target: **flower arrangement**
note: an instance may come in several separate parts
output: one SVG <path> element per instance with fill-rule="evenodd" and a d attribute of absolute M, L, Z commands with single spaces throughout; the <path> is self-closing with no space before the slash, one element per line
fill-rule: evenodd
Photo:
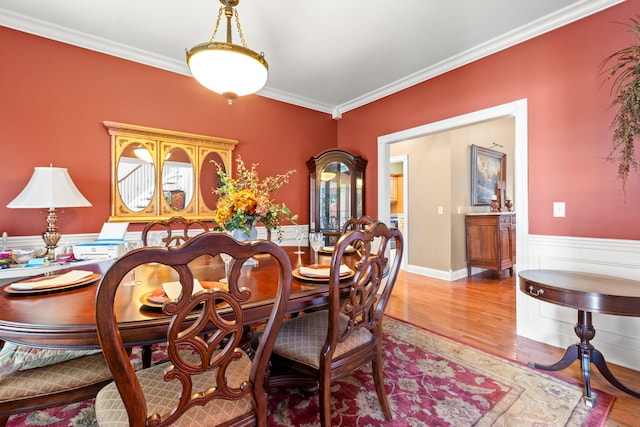
<path fill-rule="evenodd" d="M 213 220 L 215 230 L 224 231 L 241 230 L 248 233 L 255 223 L 260 222 L 264 225 L 268 233 L 277 230 L 279 239 L 281 239 L 281 221 L 290 221 L 295 223 L 299 215 L 292 215 L 290 209 L 283 203 L 278 205 L 271 199 L 270 195 L 289 182 L 289 178 L 296 170 L 290 170 L 286 173 L 260 179 L 256 168 L 258 164 L 253 164 L 249 170 L 238 155 L 237 164 L 237 175 L 235 179 L 230 177 L 221 165 L 216 163 L 220 186 L 213 192 L 220 196 L 217 202 Z"/>

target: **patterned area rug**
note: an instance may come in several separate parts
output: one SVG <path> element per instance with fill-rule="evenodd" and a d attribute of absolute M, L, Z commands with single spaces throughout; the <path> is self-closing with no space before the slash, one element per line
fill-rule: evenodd
<path fill-rule="evenodd" d="M 403 322 L 387 317 L 385 321 L 385 382 L 394 417 L 393 422 L 386 422 L 380 409 L 368 366 L 355 373 L 336 382 L 332 389 L 332 426 L 339 426 L 499 426 L 603 426 L 614 399 L 611 395 L 595 390 L 596 406 L 590 409 L 583 404 L 581 386 L 531 369 L 521 364 L 496 357 Z M 269 425 L 274 427 L 287 426 L 319 427 L 318 396 L 305 397 L 295 389 L 274 390 L 270 398 Z M 75 404 L 13 416 L 6 426 L 94 426 L 93 401 L 89 400 Z M 153 357 L 161 357 L 161 349 Z"/>

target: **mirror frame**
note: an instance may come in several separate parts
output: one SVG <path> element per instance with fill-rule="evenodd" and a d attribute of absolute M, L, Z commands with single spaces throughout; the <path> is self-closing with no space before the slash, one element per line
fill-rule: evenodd
<path fill-rule="evenodd" d="M 210 153 L 218 153 L 227 171 L 232 171 L 232 152 L 239 141 L 228 139 L 180 132 L 108 121 L 103 122 L 111 138 L 111 215 L 108 222 L 145 222 L 159 220 L 165 220 L 177 215 L 192 220 L 211 220 L 215 207 L 210 207 L 206 205 L 203 193 L 200 187 L 201 175 L 207 166 L 203 163 Z M 147 148 L 152 156 L 155 170 L 154 193 L 150 202 L 145 208 L 139 211 L 132 210 L 125 204 L 120 196 L 117 179 L 118 175 L 117 171 L 120 159 L 124 151 L 131 144 L 140 144 Z M 162 175 L 165 155 L 175 148 L 181 148 L 188 156 L 194 169 L 194 192 L 188 204 L 181 210 L 176 211 L 169 206 L 164 199 L 162 188 Z M 211 165 L 213 173 L 216 173 L 216 165 Z"/>

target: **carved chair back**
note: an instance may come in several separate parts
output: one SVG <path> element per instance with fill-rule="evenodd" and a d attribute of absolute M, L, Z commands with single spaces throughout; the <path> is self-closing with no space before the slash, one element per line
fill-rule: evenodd
<path fill-rule="evenodd" d="M 142 237 L 143 245 L 164 246 L 166 247 L 182 245 L 198 234 L 209 231 L 208 225 L 204 222 L 199 220 L 188 220 L 178 215 L 167 220 L 162 220 L 150 222 L 146 224 L 142 232 Z M 161 242 L 151 242 L 150 236 L 158 232 L 162 237 Z M 189 233 L 195 230 L 197 234 Z"/>
<path fill-rule="evenodd" d="M 198 425 L 266 425 L 267 401 L 267 368 L 276 335 L 284 316 L 291 285 L 291 263 L 283 249 L 268 241 L 238 242 L 226 234 L 213 232 L 198 235 L 182 246 L 165 248 L 146 247 L 129 252 L 113 264 L 99 284 L 96 299 L 96 319 L 99 337 L 105 359 L 113 374 L 114 382 L 100 391 L 96 399 L 96 416 L 100 425 L 119 420 L 132 426 L 164 426 L 176 422 L 189 410 L 188 420 L 194 417 L 200 420 Z M 182 290 L 178 299 L 168 299 L 162 306 L 163 314 L 171 317 L 166 339 L 169 362 L 136 372 L 132 368 L 128 354 L 120 336 L 114 309 L 118 287 L 132 269 L 146 263 L 171 267 L 177 274 Z M 244 350 L 250 328 L 246 327 L 244 305 L 251 297 L 251 291 L 239 284 L 243 263 L 255 255 L 268 255 L 279 267 L 279 272 L 271 278 L 278 284 L 271 312 L 265 327 L 264 334 L 252 360 Z M 197 258 L 205 256 L 216 258 L 221 254 L 228 254 L 232 259 L 226 285 L 214 282 L 194 294 L 194 274 L 189 264 Z"/>

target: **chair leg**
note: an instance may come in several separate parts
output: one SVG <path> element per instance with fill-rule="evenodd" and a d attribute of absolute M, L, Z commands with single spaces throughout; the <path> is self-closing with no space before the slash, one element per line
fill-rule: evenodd
<path fill-rule="evenodd" d="M 141 355 L 142 365 L 144 369 L 148 368 L 151 366 L 152 360 L 152 355 L 153 351 L 151 345 L 144 345 L 142 346 L 141 347 Z"/>
<path fill-rule="evenodd" d="M 380 405 L 385 417 L 386 421 L 392 421 L 393 416 L 388 400 L 385 387 L 384 386 L 383 363 L 380 353 L 378 353 L 376 357 L 372 360 L 372 373 L 378 398 Z"/>
<path fill-rule="evenodd" d="M 322 374 L 321 376 L 319 390 L 319 401 L 320 423 L 321 427 L 331 427 L 331 396 L 330 392 L 331 386 L 331 381 L 326 378 L 322 378 Z"/>

